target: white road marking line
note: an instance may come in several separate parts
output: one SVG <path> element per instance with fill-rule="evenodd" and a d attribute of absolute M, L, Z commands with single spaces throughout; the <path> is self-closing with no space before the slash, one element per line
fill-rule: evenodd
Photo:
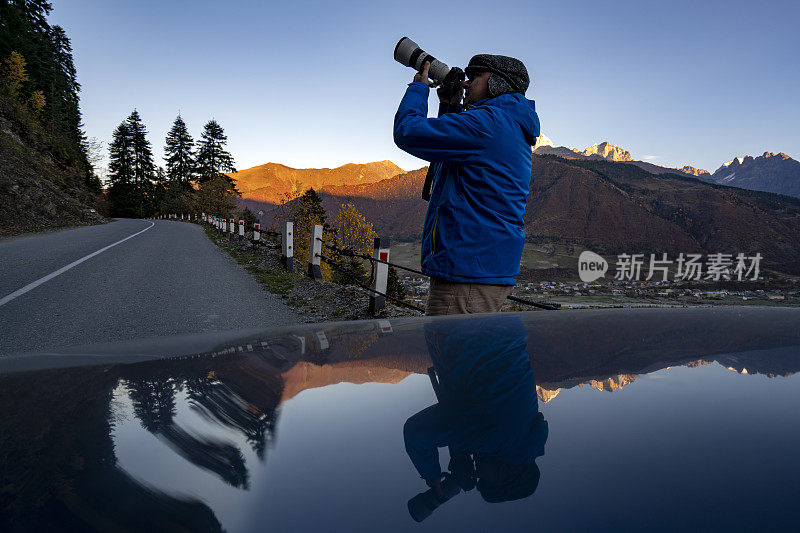
<path fill-rule="evenodd" d="M 144 229 L 112 244 L 100 249 L 73 262 L 35 281 L 0 299 L 0 306 L 4 305 L 9 302 L 35 288 L 76 266 L 89 259 L 150 229 L 154 226 L 154 222 L 150 222 L 151 225 Z"/>

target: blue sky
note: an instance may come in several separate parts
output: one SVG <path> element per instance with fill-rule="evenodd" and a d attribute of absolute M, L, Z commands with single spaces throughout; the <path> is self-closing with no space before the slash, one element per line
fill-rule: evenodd
<path fill-rule="evenodd" d="M 606 140 L 630 150 L 634 157 L 671 167 L 689 164 L 712 171 L 732 157 L 782 151 L 800 160 L 800 72 L 796 55 L 800 47 L 800 2 L 536 2 L 532 1 L 388 2 L 364 1 L 316 2 L 274 2 L 54 0 L 50 23 L 63 25 L 73 43 L 87 135 L 108 143 L 114 128 L 136 107 L 143 118 L 160 165 L 165 135 L 179 111 L 196 139 L 210 117 L 222 123 L 239 170 L 272 161 L 295 167 L 333 167 L 346 163 L 389 159 L 408 170 L 426 165 L 392 144 L 392 118 L 413 72 L 392 60 L 393 45 L 405 34 L 450 65 L 465 65 L 474 53 L 499 53 L 523 59 L 534 81 L 526 96 L 535 100 L 544 133 L 558 145 L 582 148 Z"/>

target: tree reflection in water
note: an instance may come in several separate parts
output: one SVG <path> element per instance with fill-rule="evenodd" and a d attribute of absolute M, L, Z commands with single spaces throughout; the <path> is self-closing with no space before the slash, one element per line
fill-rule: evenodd
<path fill-rule="evenodd" d="M 221 525 L 207 505 L 195 500 L 171 496 L 142 485 L 118 467 L 111 435 L 113 424 L 110 415 L 112 394 L 119 377 L 107 368 L 95 367 L 8 375 L 0 377 L 0 461 L 0 531 L 96 530 L 100 529 L 221 531 Z"/>
<path fill-rule="evenodd" d="M 233 487 L 248 489 L 248 473 L 242 452 L 236 445 L 223 440 L 193 434 L 175 423 L 175 396 L 177 391 L 185 388 L 190 407 L 207 421 L 232 429 L 245 437 L 258 457 L 263 460 L 267 444 L 272 438 L 275 425 L 276 408 L 279 402 L 282 383 L 278 375 L 260 374 L 256 377 L 246 369 L 248 361 L 237 358 L 219 359 L 200 358 L 187 360 L 154 362 L 128 367 L 123 374 L 135 414 L 143 428 L 155 435 L 179 455 L 199 468 L 211 472 Z"/>

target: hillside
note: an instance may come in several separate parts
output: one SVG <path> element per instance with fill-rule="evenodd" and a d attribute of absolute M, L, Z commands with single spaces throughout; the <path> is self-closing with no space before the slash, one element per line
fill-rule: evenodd
<path fill-rule="evenodd" d="M 377 182 L 405 172 L 389 160 L 384 161 L 361 164 L 347 164 L 336 168 L 306 169 L 297 169 L 275 163 L 269 163 L 228 174 L 235 182 L 237 188 L 242 194 L 242 198 L 275 205 L 284 202 L 286 194 L 301 193 L 310 188 L 317 190 L 329 185 L 359 185 Z"/>
<path fill-rule="evenodd" d="M 609 253 L 662 251 L 672 254 L 684 252 L 762 253 L 764 265 L 788 273 L 800 274 L 800 201 L 790 197 L 711 184 L 679 174 L 652 174 L 629 164 L 586 160 L 566 160 L 551 156 L 534 157 L 533 182 L 526 212 L 526 231 L 530 240 L 561 239 Z"/>
<path fill-rule="evenodd" d="M 567 159 L 549 155 L 533 157 L 531 189 L 526 208 L 525 230 L 529 243 L 573 243 L 606 254 L 665 252 L 673 256 L 679 253 L 761 253 L 764 267 L 800 275 L 800 201 L 790 197 L 711 184 L 682 174 L 653 174 L 628 163 L 585 159 Z M 419 197 L 426 169 L 419 169 L 371 185 L 323 187 L 323 204 L 329 213 L 335 212 L 342 203 L 351 202 L 373 223 L 378 234 L 400 240 L 419 240 L 427 204 Z"/>
<path fill-rule="evenodd" d="M 57 163 L 47 148 L 36 141 L 35 135 L 29 131 L 15 131 L 11 121 L 0 115 L 0 201 L 4 207 L 0 211 L 0 236 L 50 228 L 99 223 L 105 219 L 99 214 L 101 197 L 86 187 L 83 168 Z"/>

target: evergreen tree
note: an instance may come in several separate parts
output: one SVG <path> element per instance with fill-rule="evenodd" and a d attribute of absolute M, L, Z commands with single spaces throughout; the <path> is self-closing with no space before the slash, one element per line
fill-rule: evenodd
<path fill-rule="evenodd" d="M 205 124 L 198 146 L 197 157 L 197 171 L 199 175 L 198 179 L 202 182 L 212 180 L 220 177 L 225 178 L 233 190 L 233 180 L 222 173 L 229 172 L 236 172 L 232 155 L 224 148 L 227 140 L 222 127 L 213 119 Z"/>
<path fill-rule="evenodd" d="M 141 192 L 135 183 L 134 160 L 134 154 L 132 137 L 128 123 L 124 122 L 117 127 L 112 136 L 112 141 L 109 147 L 110 156 L 109 169 L 109 176 L 110 185 L 108 193 L 108 198 L 113 216 L 138 217 L 143 200 Z"/>
<path fill-rule="evenodd" d="M 155 178 L 155 166 L 153 162 L 153 157 L 151 145 L 146 136 L 147 132 L 136 109 L 126 118 L 126 123 L 130 132 L 130 136 L 133 152 L 133 166 L 134 182 L 138 185 L 143 185 L 151 183 Z"/>
<path fill-rule="evenodd" d="M 387 283 L 387 295 L 401 300 L 405 299 L 406 293 L 405 287 L 400 280 L 395 267 L 389 265 Z"/>
<path fill-rule="evenodd" d="M 108 178 L 109 178 L 111 185 L 118 184 L 132 184 L 134 180 L 134 156 L 132 136 L 127 122 L 122 122 L 116 129 L 113 134 L 111 143 L 109 146 L 110 157 Z"/>
<path fill-rule="evenodd" d="M 36 116 L 51 136 L 50 140 L 59 148 L 53 152 L 61 158 L 66 158 L 66 163 L 87 165 L 85 152 L 82 144 L 83 136 L 78 94 L 80 90 L 74 65 L 70 41 L 62 27 L 49 25 L 46 18 L 52 9 L 51 2 L 44 0 L 17 0 L 0 2 L 0 59 L 6 59 L 14 51 L 26 60 L 25 67 L 29 78 L 23 100 L 35 95 L 32 105 L 40 108 Z M 45 101 L 47 105 L 39 105 Z"/>
<path fill-rule="evenodd" d="M 155 181 L 160 184 L 166 184 L 169 180 L 167 173 L 163 167 L 158 166 L 155 171 L 154 175 L 155 177 Z"/>
<path fill-rule="evenodd" d="M 178 183 L 186 189 L 190 189 L 190 180 L 192 179 L 195 168 L 195 163 L 193 150 L 194 142 L 185 124 L 179 114 L 166 138 L 165 152 L 166 158 L 166 169 L 167 177 L 172 181 Z"/>
<path fill-rule="evenodd" d="M 51 88 L 50 124 L 51 128 L 63 130 L 69 136 L 69 140 L 79 144 L 84 138 L 82 127 L 78 93 L 80 89 L 73 61 L 71 44 L 63 29 L 59 26 L 53 26 L 48 33 L 52 55 L 51 61 L 58 67 L 52 70 L 54 75 L 46 77 L 46 81 Z"/>

